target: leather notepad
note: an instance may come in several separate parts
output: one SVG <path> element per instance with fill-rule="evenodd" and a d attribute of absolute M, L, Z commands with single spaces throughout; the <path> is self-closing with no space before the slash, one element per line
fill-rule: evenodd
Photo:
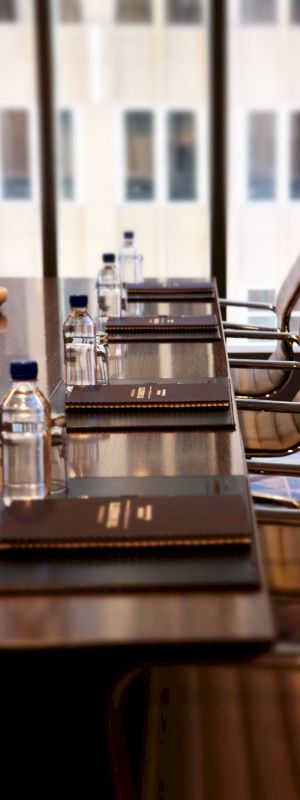
<path fill-rule="evenodd" d="M 221 339 L 217 318 L 215 315 L 194 316 L 184 315 L 177 316 L 173 315 L 154 315 L 150 316 L 143 316 L 113 317 L 109 318 L 106 324 L 106 330 L 111 341 L 152 340 L 157 340 L 161 341 L 193 339 L 208 341 L 215 341 Z"/>
<path fill-rule="evenodd" d="M 138 299 L 177 299 L 175 300 L 198 298 L 210 300 L 215 299 L 215 287 L 213 281 L 203 281 L 188 279 L 174 279 L 170 278 L 165 281 L 160 281 L 153 279 L 147 279 L 140 283 L 126 283 L 129 300 Z"/>
<path fill-rule="evenodd" d="M 232 407 L 231 390 L 228 378 L 209 379 L 200 383 L 169 382 L 151 383 L 123 383 L 89 386 L 76 386 L 66 393 L 65 407 L 66 411 L 66 424 L 68 430 L 79 430 L 83 429 L 94 430 L 162 430 L 186 428 L 219 428 L 234 429 L 235 425 Z"/>
<path fill-rule="evenodd" d="M 230 386 L 228 378 L 218 378 L 196 383 L 179 382 L 139 383 L 122 383 L 82 386 L 75 386 L 68 391 L 66 397 L 66 409 L 91 408 L 96 408 L 102 411 L 111 411 L 120 410 L 130 412 L 156 410 L 160 412 L 175 410 L 200 410 L 204 408 L 220 409 L 230 409 Z"/>
<path fill-rule="evenodd" d="M 66 498 L 58 499 L 48 498 L 42 501 L 14 502 L 7 508 L 2 506 L 0 518 L 0 550 L 24 549 L 37 550 L 43 549 L 58 550 L 65 549 L 78 550 L 127 548 L 144 549 L 211 547 L 249 547 L 252 539 L 252 522 L 247 498 L 238 494 L 182 497 L 176 496 L 153 497 L 133 496 L 70 499 Z"/>

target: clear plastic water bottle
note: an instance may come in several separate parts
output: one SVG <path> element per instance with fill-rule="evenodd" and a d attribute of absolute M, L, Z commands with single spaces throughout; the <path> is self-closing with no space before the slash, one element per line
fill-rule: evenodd
<path fill-rule="evenodd" d="M 119 254 L 119 260 L 121 277 L 122 283 L 130 283 L 141 282 L 143 279 L 143 257 L 138 252 L 135 244 L 134 233 L 135 232 L 126 230 L 123 234 L 123 240 Z"/>
<path fill-rule="evenodd" d="M 3 459 L 3 492 L 4 502 L 7 506 L 14 500 L 23 500 L 42 499 L 49 494 L 51 485 L 51 409 L 50 404 L 37 386 L 38 365 L 36 361 L 12 361 L 10 367 L 12 385 L 2 403 L 2 437 Z"/>
<path fill-rule="evenodd" d="M 96 382 L 96 327 L 94 322 L 88 311 L 88 298 L 86 294 L 74 294 L 70 296 L 70 304 L 71 310 L 63 326 L 64 348 L 65 382 L 67 386 L 82 385 L 94 385 Z"/>
<path fill-rule="evenodd" d="M 115 258 L 115 254 L 111 253 L 104 253 L 102 257 L 102 265 L 98 272 L 97 279 L 98 316 L 97 329 L 104 331 L 106 322 L 109 317 L 121 316 L 121 290 L 120 271 Z"/>

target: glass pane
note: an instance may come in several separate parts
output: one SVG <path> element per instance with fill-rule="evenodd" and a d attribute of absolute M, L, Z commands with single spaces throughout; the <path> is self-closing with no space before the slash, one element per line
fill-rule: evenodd
<path fill-rule="evenodd" d="M 248 126 L 248 142 L 249 164 L 247 193 L 250 200 L 269 200 L 274 199 L 275 195 L 275 115 L 272 113 L 256 112 L 249 115 Z"/>
<path fill-rule="evenodd" d="M 259 293 L 274 287 L 276 294 L 299 253 L 300 202 L 300 102 L 292 76 L 297 75 L 300 68 L 299 32 L 290 23 L 291 0 L 275 3 L 276 25 L 241 25 L 240 4 L 233 0 L 228 0 L 228 15 L 227 42 L 229 82 L 228 91 L 228 197 L 227 258 L 228 270 L 227 291 L 228 297 L 246 301 L 248 292 L 255 287 Z M 228 321 L 247 323 L 249 312 L 245 309 L 228 308 Z M 253 352 L 253 340 L 248 345 Z M 264 4 L 258 2 L 257 9 Z M 237 342 L 232 340 L 232 348 Z"/>
<path fill-rule="evenodd" d="M 241 18 L 244 23 L 271 23 L 276 21 L 277 5 L 276 0 L 241 0 Z"/>
<path fill-rule="evenodd" d="M 58 15 L 59 21 L 65 23 L 69 23 L 80 22 L 82 17 L 81 12 L 81 4 L 80 0 L 58 0 Z"/>
<path fill-rule="evenodd" d="M 17 24 L 0 24 L 0 70 L 1 76 L 0 123 L 0 276 L 38 276 L 42 274 L 41 222 L 38 125 L 36 78 L 36 62 L 35 39 L 32 0 L 15 0 L 15 3 L 0 2 L 0 17 L 2 21 L 6 15 L 12 23 L 18 14 Z"/>
<path fill-rule="evenodd" d="M 15 21 L 17 18 L 16 0 L 0 0 L 0 21 Z"/>
<path fill-rule="evenodd" d="M 127 112 L 125 116 L 126 158 L 126 189 L 125 193 L 128 200 L 148 200 L 153 198 L 154 190 L 153 161 L 153 115 L 148 112 Z"/>
<path fill-rule="evenodd" d="M 74 171 L 74 160 L 73 139 L 74 135 L 73 122 L 73 116 L 71 111 L 67 110 L 60 110 L 58 118 L 58 158 L 59 184 L 60 194 L 61 198 L 67 200 L 74 199 L 75 190 Z"/>
<path fill-rule="evenodd" d="M 1 153 L 3 182 L 2 193 L 4 199 L 28 199 L 31 195 L 31 183 L 29 159 L 29 137 L 28 112 L 19 110 L 21 111 L 2 111 L 1 116 L 1 140 L 2 144 Z"/>
<path fill-rule="evenodd" d="M 290 147 L 290 197 L 293 199 L 300 199 L 300 112 L 291 114 L 291 124 Z"/>
<path fill-rule="evenodd" d="M 117 11 L 117 20 L 121 22 L 149 22 L 152 16 L 151 12 L 152 0 L 118 0 Z"/>
<path fill-rule="evenodd" d="M 202 17 L 202 5 L 200 0 L 167 0 L 167 18 L 169 22 L 179 23 L 197 23 L 201 21 Z"/>
<path fill-rule="evenodd" d="M 195 130 L 195 115 L 192 113 L 180 112 L 173 112 L 169 114 L 169 198 L 172 200 L 194 200 L 196 197 L 196 153 Z"/>
<path fill-rule="evenodd" d="M 135 230 L 137 246 L 144 257 L 144 275 L 162 277 L 182 275 L 184 264 L 187 275 L 209 275 L 209 230 L 208 185 L 209 139 L 207 134 L 208 44 L 206 23 L 187 25 L 179 19 L 184 5 L 192 15 L 192 5 L 203 10 L 203 19 L 207 19 L 205 2 L 173 4 L 179 20 L 173 25 L 167 21 L 167 0 L 126 0 L 82 0 L 81 7 L 84 25 L 60 25 L 55 11 L 57 0 L 53 1 L 56 106 L 60 126 L 57 130 L 57 170 L 59 249 L 59 269 L 61 275 L 96 276 L 101 253 L 120 250 L 123 230 Z"/>
<path fill-rule="evenodd" d="M 292 22 L 296 23 L 300 23 L 300 4 L 299 0 L 290 0 L 291 6 L 291 18 Z"/>

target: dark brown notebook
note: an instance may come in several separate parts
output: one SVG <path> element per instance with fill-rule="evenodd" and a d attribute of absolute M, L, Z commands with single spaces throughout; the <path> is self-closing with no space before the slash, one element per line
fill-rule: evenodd
<path fill-rule="evenodd" d="M 175 299 L 186 298 L 199 297 L 212 300 L 215 296 L 215 289 L 213 281 L 202 281 L 190 279 L 176 279 L 170 278 L 165 281 L 160 281 L 153 279 L 147 279 L 143 282 L 139 283 L 128 283 L 127 286 L 128 299 L 138 298 L 153 299 L 158 298 L 162 299 L 177 298 Z"/>
<path fill-rule="evenodd" d="M 206 409 L 218 411 L 230 408 L 231 399 L 229 378 L 219 378 L 217 379 L 209 379 L 200 383 L 175 382 L 145 383 L 123 383 L 88 386 L 75 386 L 66 392 L 66 410 L 76 410 L 97 409 L 102 412 L 120 411 L 125 412 L 156 411 L 160 412 L 179 411 L 196 411 Z"/>
<path fill-rule="evenodd" d="M 113 317 L 109 318 L 106 324 L 106 330 L 111 341 L 137 339 L 158 339 L 160 340 L 178 338 L 184 339 L 189 337 L 208 340 L 215 340 L 221 338 L 216 315 L 194 316 L 182 315 L 178 316 L 168 315 L 153 315 L 151 316 L 139 316 Z"/>
<path fill-rule="evenodd" d="M 133 496 L 69 499 L 47 499 L 43 501 L 15 502 L 9 507 L 2 506 L 0 518 L 0 550 L 21 549 L 50 549 L 133 548 L 137 549 L 175 547 L 250 547 L 252 536 L 252 522 L 249 509 L 248 497 L 238 493 L 225 495 L 219 494 L 213 495 L 182 497 L 178 496 L 142 497 Z"/>

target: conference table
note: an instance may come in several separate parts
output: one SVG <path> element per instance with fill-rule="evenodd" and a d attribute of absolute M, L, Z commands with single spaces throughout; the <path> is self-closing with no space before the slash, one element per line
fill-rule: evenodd
<path fill-rule="evenodd" d="M 2 590 L 0 605 L 0 647 L 18 648 L 80 645 L 159 646 L 252 646 L 259 649 L 269 644 L 274 635 L 272 613 L 266 587 L 254 516 L 249 494 L 248 501 L 259 579 L 255 587 L 220 586 L 189 585 L 189 574 L 201 567 L 195 552 L 181 570 L 187 577 L 172 579 L 172 565 L 145 557 L 139 565 L 119 557 L 113 564 L 81 559 L 71 565 L 67 559 L 2 560 L 0 564 L 0 583 Z M 81 495 L 155 494 L 167 494 L 170 481 L 178 480 L 178 494 L 189 495 L 209 477 L 217 480 L 223 476 L 246 475 L 246 466 L 235 407 L 235 430 L 197 430 L 114 431 L 110 432 L 72 431 L 68 433 L 68 451 L 69 495 L 74 495 L 80 486 Z M 1 335 L 2 355 L 0 380 L 3 391 L 9 385 L 9 363 L 12 357 L 29 357 L 38 360 L 41 387 L 51 398 L 63 375 L 62 346 L 62 323 L 68 312 L 68 297 L 71 292 L 87 291 L 91 312 L 95 312 L 95 288 L 93 280 L 12 280 L 5 281 L 9 292 L 9 299 L 4 309 L 7 320 Z M 160 302 L 139 304 L 139 314 L 216 314 L 221 328 L 221 340 L 210 342 L 184 341 L 144 341 L 109 345 L 110 381 L 198 381 L 230 375 L 217 296 L 213 302 Z M 139 570 L 149 571 L 141 591 L 137 588 L 133 576 Z M 57 411 L 63 411 L 63 383 L 60 396 L 57 392 L 52 403 Z M 135 303 L 131 303 L 132 313 L 136 312 Z"/>
<path fill-rule="evenodd" d="M 71 563 L 61 558 L 0 559 L 0 646 L 4 685 L 3 714 L 8 749 L 24 758 L 28 785 L 32 790 L 41 788 L 34 770 L 38 759 L 54 791 L 60 769 L 60 789 L 71 792 L 80 788 L 88 797 L 159 798 L 177 800 L 254 798 L 260 800 L 299 797 L 300 777 L 299 579 L 299 547 L 286 555 L 284 548 L 263 550 L 248 494 L 259 580 L 255 587 L 213 589 L 160 584 L 163 565 L 149 567 L 154 586 L 142 589 L 121 584 L 122 558 L 110 567 L 108 588 L 103 585 L 103 564 L 83 558 Z M 164 491 L 170 480 L 178 480 L 181 493 L 186 481 L 194 487 L 208 476 L 246 476 L 246 466 L 235 404 L 235 431 L 192 431 L 68 432 L 69 496 L 76 496 L 79 485 L 94 496 L 132 491 L 138 482 L 150 492 Z M 61 380 L 63 373 L 62 326 L 71 292 L 88 292 L 91 312 L 96 312 L 95 282 L 91 279 L 0 279 L 10 294 L 0 316 L 0 382 L 2 394 L 9 388 L 9 364 L 12 358 L 35 358 L 39 364 L 40 386 L 48 397 L 55 396 L 56 410 L 61 413 Z M 110 377 L 112 381 L 184 380 L 191 382 L 230 374 L 223 333 L 219 342 L 201 344 L 201 358 L 197 342 L 135 342 L 110 346 Z M 170 303 L 141 306 L 138 313 L 202 314 L 212 310 L 204 303 Z M 31 741 L 26 743 L 28 719 L 35 720 L 35 761 L 30 763 Z M 18 779 L 6 752 L 4 763 L 12 788 Z M 212 307 L 221 323 L 217 300 Z M 11 671 L 16 669 L 21 680 L 15 681 Z"/>

